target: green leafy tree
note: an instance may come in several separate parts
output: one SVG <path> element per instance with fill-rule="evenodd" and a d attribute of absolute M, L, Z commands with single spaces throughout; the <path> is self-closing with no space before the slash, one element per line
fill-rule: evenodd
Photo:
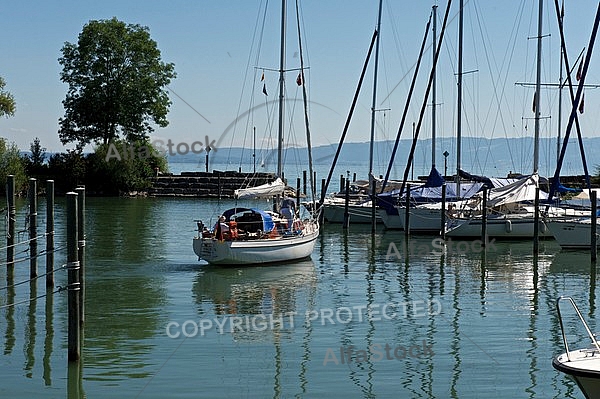
<path fill-rule="evenodd" d="M 94 152 L 87 157 L 87 167 L 86 186 L 92 191 L 106 195 L 117 195 L 134 191 L 143 191 L 149 188 L 151 184 L 151 178 L 156 175 L 157 170 L 161 172 L 168 172 L 168 166 L 166 157 L 157 151 L 148 140 L 140 141 L 131 144 L 121 140 L 116 140 L 108 144 L 102 144 L 96 147 Z"/>
<path fill-rule="evenodd" d="M 15 188 L 16 192 L 20 192 L 24 188 L 27 181 L 27 177 L 25 171 L 25 167 L 18 148 L 14 143 L 9 143 L 5 138 L 0 138 L 0 184 L 2 195 L 5 195 L 5 190 L 7 178 L 8 175 L 15 175 Z"/>
<path fill-rule="evenodd" d="M 62 82 L 68 84 L 67 96 L 63 101 L 65 116 L 59 120 L 59 136 L 62 143 L 76 142 L 80 148 L 89 143 L 108 143 L 122 136 L 129 142 L 144 140 L 154 130 L 152 123 L 164 128 L 168 125 L 167 114 L 171 103 L 165 88 L 176 75 L 174 71 L 174 64 L 161 62 L 161 55 L 156 42 L 151 39 L 148 28 L 135 24 L 127 24 L 114 18 L 108 20 L 93 20 L 84 26 L 76 44 L 66 42 L 62 49 L 62 57 L 58 60 L 63 69 L 60 75 Z"/>
<path fill-rule="evenodd" d="M 44 164 L 46 157 L 46 148 L 41 146 L 40 140 L 37 136 L 31 144 L 30 142 L 30 149 L 31 155 L 25 155 L 24 159 L 28 175 L 39 175 L 43 173 L 47 168 Z"/>
<path fill-rule="evenodd" d="M 8 117 L 13 116 L 16 110 L 16 104 L 14 98 L 12 94 L 4 90 L 6 84 L 3 78 L 0 77 L 0 117 L 4 116 Z"/>

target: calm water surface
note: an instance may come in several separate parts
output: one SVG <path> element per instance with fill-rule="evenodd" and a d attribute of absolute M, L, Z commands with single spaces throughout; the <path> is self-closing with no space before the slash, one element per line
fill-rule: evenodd
<path fill-rule="evenodd" d="M 572 295 L 594 331 L 598 314 L 596 299 L 596 269 L 590 265 L 588 252 L 562 252 L 554 241 L 543 242 L 538 260 L 533 259 L 531 243 L 500 243 L 485 253 L 441 252 L 425 237 L 412 237 L 408 246 L 402 233 L 380 231 L 372 241 L 369 230 L 354 225 L 346 235 L 338 226 L 327 226 L 316 245 L 312 259 L 280 266 L 236 268 L 211 267 L 198 262 L 191 248 L 196 218 L 213 219 L 229 203 L 203 200 L 87 198 L 87 288 L 85 333 L 82 369 L 66 367 L 66 292 L 47 296 L 43 281 L 0 290 L 0 304 L 25 301 L 13 308 L 0 308 L 0 397 L 5 398 L 287 398 L 292 397 L 407 398 L 584 398 L 574 383 L 551 367 L 551 358 L 563 350 L 554 302 L 559 295 Z M 64 245 L 64 201 L 57 199 L 57 246 Z M 572 344 L 583 344 L 580 327 L 571 316 L 567 322 Z M 15 282 L 28 279 L 29 269 L 27 261 L 15 267 Z M 17 229 L 24 229 L 25 203 L 19 202 Z M 65 285 L 66 271 L 57 272 L 56 285 Z M 44 199 L 40 199 L 40 224 L 44 230 Z M 400 256 L 385 257 L 392 242 Z M 6 268 L 0 267 L 0 285 L 6 285 Z M 66 253 L 57 254 L 56 265 L 64 264 Z M 46 267 L 41 257 L 39 271 Z"/>

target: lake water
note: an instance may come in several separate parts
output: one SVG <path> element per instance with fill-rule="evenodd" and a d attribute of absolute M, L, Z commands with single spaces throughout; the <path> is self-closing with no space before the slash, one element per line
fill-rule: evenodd
<path fill-rule="evenodd" d="M 563 351 L 555 304 L 559 295 L 572 295 L 594 331 L 599 311 L 596 300 L 596 272 L 587 252 L 564 252 L 552 241 L 542 242 L 540 256 L 534 260 L 531 242 L 497 243 L 486 252 L 449 250 L 444 253 L 426 237 L 412 237 L 407 244 L 402 232 L 378 231 L 373 239 L 369 230 L 353 225 L 347 234 L 338 226 L 326 226 L 317 243 L 311 259 L 285 265 L 238 268 L 210 267 L 197 260 L 191 245 L 196 220 L 213 218 L 232 202 L 192 199 L 151 199 L 87 198 L 87 226 L 86 315 L 82 368 L 67 368 L 67 292 L 46 295 L 44 281 L 0 290 L 0 397 L 5 398 L 334 398 L 584 398 L 573 381 L 551 368 L 552 357 Z M 64 199 L 56 198 L 57 246 L 64 245 Z M 572 345 L 585 343 L 575 334 L 584 332 L 570 312 L 567 322 Z M 15 282 L 27 280 L 29 271 L 27 261 L 15 266 Z M 19 201 L 17 230 L 24 229 L 25 203 Z M 67 274 L 63 269 L 56 274 L 56 284 L 65 286 Z M 40 198 L 40 230 L 44 230 L 44 198 Z M 56 265 L 64 264 L 66 255 L 63 249 L 57 253 Z M 0 286 L 6 283 L 6 267 L 0 267 Z M 394 243 L 398 255 L 387 257 L 390 243 Z M 4 308 L 7 302 L 23 302 L 13 308 Z M 44 258 L 40 258 L 39 271 L 44 271 Z"/>

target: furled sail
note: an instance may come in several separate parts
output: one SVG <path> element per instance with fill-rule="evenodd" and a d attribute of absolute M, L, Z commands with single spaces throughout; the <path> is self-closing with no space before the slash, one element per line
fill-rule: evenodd
<path fill-rule="evenodd" d="M 258 198 L 270 198 L 270 197 L 283 194 L 285 187 L 285 185 L 281 178 L 277 178 L 276 180 L 270 183 L 265 184 L 254 187 L 234 190 L 234 194 L 235 198 L 241 199 Z"/>

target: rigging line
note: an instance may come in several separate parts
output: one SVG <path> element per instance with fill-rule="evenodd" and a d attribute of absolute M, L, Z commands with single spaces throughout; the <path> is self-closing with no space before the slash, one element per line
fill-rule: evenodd
<path fill-rule="evenodd" d="M 1 287 L 0 286 L 0 291 L 5 290 L 9 288 L 13 288 L 17 286 L 22 285 L 29 282 L 32 282 L 49 274 L 54 273 L 61 270 L 66 268 L 67 264 L 64 264 L 49 272 L 44 273 L 30 279 L 26 280 L 13 284 Z"/>
<path fill-rule="evenodd" d="M 182 101 L 207 122 L 210 124 L 211 122 L 205 117 L 197 110 L 190 104 L 185 100 L 178 94 L 169 86 L 168 85 L 166 86 L 169 91 L 170 91 L 178 98 Z"/>
<path fill-rule="evenodd" d="M 262 44 L 266 22 L 266 18 L 268 7 L 268 0 L 264 4 L 264 11 L 262 11 L 262 23 L 260 18 L 262 7 L 262 1 L 257 15 L 247 62 L 243 82 L 242 89 L 236 113 L 237 116 L 234 122 L 233 130 L 227 160 L 229 162 L 234 141 L 237 124 L 242 106 L 242 99 L 243 99 L 250 69 L 252 55 L 254 51 L 254 46 L 256 43 L 256 48 L 255 65 L 257 65 L 260 58 Z M 252 87 L 251 92 L 255 94 L 256 86 L 256 77 L 257 71 L 255 68 L 254 73 L 254 78 L 252 81 Z M 251 94 L 250 99 L 250 103 L 252 107 L 254 97 Z M 247 135 L 247 126 L 244 137 L 244 145 Z M 242 146 L 242 156 L 244 151 L 244 146 Z M 258 33 L 258 41 L 256 39 Z"/>
<path fill-rule="evenodd" d="M 59 286 L 57 289 L 49 293 L 47 293 L 31 298 L 18 302 L 8 304 L 0 306 L 0 310 L 10 308 L 19 305 L 32 302 L 45 297 L 51 294 L 53 294 L 64 291 L 68 288 L 68 286 L 62 287 Z"/>

